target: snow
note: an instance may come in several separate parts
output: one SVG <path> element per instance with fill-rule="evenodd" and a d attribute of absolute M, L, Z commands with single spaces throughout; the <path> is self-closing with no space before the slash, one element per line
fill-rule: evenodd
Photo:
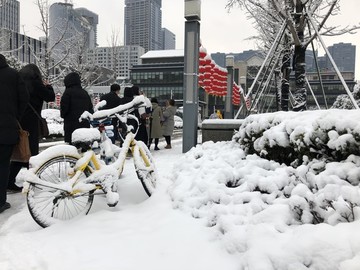
<path fill-rule="evenodd" d="M 172 149 L 163 149 L 166 143 L 161 139 L 159 152 L 152 150 L 159 176 L 158 186 L 154 194 L 148 198 L 136 177 L 131 159 L 127 159 L 123 173 L 118 183 L 119 203 L 115 208 L 107 208 L 105 195 L 95 196 L 94 204 L 87 216 L 80 216 L 72 220 L 43 229 L 33 221 L 26 207 L 25 196 L 21 194 L 10 194 L 9 201 L 13 207 L 0 215 L 0 270 L 44 269 L 134 269 L 175 270 L 224 269 L 228 270 L 251 269 L 282 270 L 321 269 L 358 270 L 360 263 L 360 193 L 359 188 L 360 156 L 351 155 L 341 162 L 308 161 L 297 167 L 288 166 L 245 152 L 237 142 L 207 142 L 198 145 L 185 154 L 181 153 L 182 139 L 174 139 Z M 338 111 L 279 114 L 267 114 L 258 119 L 253 115 L 247 121 L 253 118 L 253 123 L 237 133 L 263 129 L 273 125 L 276 121 L 281 124 L 267 130 L 263 138 L 267 138 L 268 142 L 258 142 L 256 147 L 273 142 L 288 145 L 283 132 L 295 133 L 309 135 L 308 125 L 336 126 L 337 129 L 358 130 L 360 126 L 357 122 L 359 111 L 355 110 L 345 113 Z M 349 134 L 329 134 L 330 146 L 335 149 L 344 147 L 344 142 L 354 143 L 357 139 Z M 354 204 L 354 222 L 347 222 L 343 214 L 349 213 L 349 201 Z M 324 216 L 324 221 L 317 224 L 312 224 L 313 210 Z M 333 208 L 326 208 L 325 201 L 333 201 Z M 68 148 L 64 151 L 74 151 Z"/>
<path fill-rule="evenodd" d="M 175 49 L 173 50 L 155 50 L 149 51 L 140 57 L 141 59 L 154 58 L 160 58 L 179 57 L 184 57 L 184 50 L 182 49 Z"/>

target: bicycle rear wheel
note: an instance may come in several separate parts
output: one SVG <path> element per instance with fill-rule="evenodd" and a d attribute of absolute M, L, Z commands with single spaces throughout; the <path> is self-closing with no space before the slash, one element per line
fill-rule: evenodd
<path fill-rule="evenodd" d="M 93 202 L 94 190 L 85 193 L 71 194 L 68 192 L 58 189 L 48 187 L 34 183 L 30 183 L 29 190 L 27 194 L 27 204 L 31 215 L 36 222 L 42 227 L 47 227 L 58 222 L 71 219 L 79 215 L 86 215 L 89 211 Z M 70 156 L 60 156 L 49 160 L 38 169 L 35 174 L 42 180 L 60 185 L 69 180 L 74 171 L 73 169 L 78 159 Z M 80 177 L 81 178 L 85 178 L 91 174 L 90 168 L 86 168 Z"/>
<path fill-rule="evenodd" d="M 149 197 L 154 191 L 156 187 L 157 175 L 154 161 L 152 156 L 149 150 L 142 141 L 137 141 L 137 142 L 134 148 L 133 159 L 134 157 L 134 164 L 138 179 L 140 180 L 143 187 Z"/>

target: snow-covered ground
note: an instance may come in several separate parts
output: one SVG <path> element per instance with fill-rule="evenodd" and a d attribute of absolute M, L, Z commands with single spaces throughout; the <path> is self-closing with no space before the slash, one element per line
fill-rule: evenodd
<path fill-rule="evenodd" d="M 360 235 L 359 206 L 354 207 L 355 221 L 312 224 L 307 222 L 306 208 L 300 210 L 304 216 L 296 217 L 295 206 L 310 196 L 304 185 L 293 186 L 296 181 L 311 171 L 308 166 L 301 166 L 297 169 L 252 155 L 246 155 L 237 142 L 207 142 L 182 155 L 181 138 L 173 141 L 173 149 L 164 149 L 165 141 L 160 142 L 160 151 L 152 151 L 160 176 L 157 191 L 148 199 L 137 179 L 129 158 L 119 184 L 120 203 L 114 208 L 108 208 L 104 196 L 96 196 L 93 207 L 88 215 L 43 229 L 33 221 L 26 207 L 24 194 L 9 195 L 9 201 L 14 207 L 0 215 L 0 269 L 8 270 L 113 269 L 196 270 L 203 269 L 246 270 L 300 270 L 304 269 L 325 270 L 360 270 Z M 329 178 L 334 186 L 342 176 L 346 178 L 350 169 L 353 182 L 360 174 L 354 175 L 360 165 L 360 156 L 352 156 L 348 161 L 327 166 L 318 178 L 324 183 Z M 292 190 L 289 198 L 284 197 L 278 192 L 288 188 Z M 326 190 L 337 192 L 335 188 Z M 309 113 L 308 120 L 313 118 Z"/>

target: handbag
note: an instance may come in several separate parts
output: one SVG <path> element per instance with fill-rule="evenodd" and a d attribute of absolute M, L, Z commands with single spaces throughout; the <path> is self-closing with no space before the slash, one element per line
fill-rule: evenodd
<path fill-rule="evenodd" d="M 49 136 L 49 132 L 48 125 L 46 119 L 40 116 L 30 103 L 29 104 L 30 108 L 32 109 L 38 118 L 39 119 L 38 124 L 38 130 L 39 138 L 41 138 Z"/>
<path fill-rule="evenodd" d="M 19 140 L 17 144 L 15 146 L 13 150 L 12 155 L 10 160 L 13 161 L 25 163 L 29 162 L 30 156 L 31 158 L 31 153 L 29 143 L 29 132 L 25 130 L 23 130 L 19 122 L 18 121 L 19 129 Z"/>
<path fill-rule="evenodd" d="M 39 136 L 44 137 L 45 137 L 49 136 L 49 132 L 48 125 L 46 119 L 41 117 L 39 123 Z"/>

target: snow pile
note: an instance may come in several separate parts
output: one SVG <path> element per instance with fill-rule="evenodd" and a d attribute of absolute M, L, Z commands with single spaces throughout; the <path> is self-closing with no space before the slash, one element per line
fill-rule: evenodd
<path fill-rule="evenodd" d="M 330 131 L 329 139 L 320 142 L 334 151 L 341 151 L 348 142 L 358 141 L 356 133 L 359 126 L 356 122 L 358 111 L 327 111 L 329 112 L 277 113 L 250 117 L 235 136 L 238 140 L 244 133 L 254 144 L 253 150 L 259 150 L 259 155 L 247 153 L 239 143 L 235 139 L 231 142 L 207 142 L 186 153 L 179 162 L 171 179 L 173 183 L 169 190 L 174 208 L 179 209 L 202 221 L 203 225 L 213 230 L 215 239 L 220 239 L 228 252 L 240 255 L 240 269 L 357 269 L 360 256 L 359 233 L 353 229 L 360 225 L 360 191 L 359 187 L 360 163 L 360 156 L 351 154 L 339 161 L 320 159 L 311 159 L 305 156 L 297 167 L 293 167 L 260 157 L 262 147 L 268 151 L 277 144 L 284 148 L 290 146 L 305 149 L 307 145 L 311 145 L 315 134 L 323 134 Z M 256 137 L 251 135 L 260 134 L 264 135 Z M 339 136 L 330 135 L 336 132 Z"/>

